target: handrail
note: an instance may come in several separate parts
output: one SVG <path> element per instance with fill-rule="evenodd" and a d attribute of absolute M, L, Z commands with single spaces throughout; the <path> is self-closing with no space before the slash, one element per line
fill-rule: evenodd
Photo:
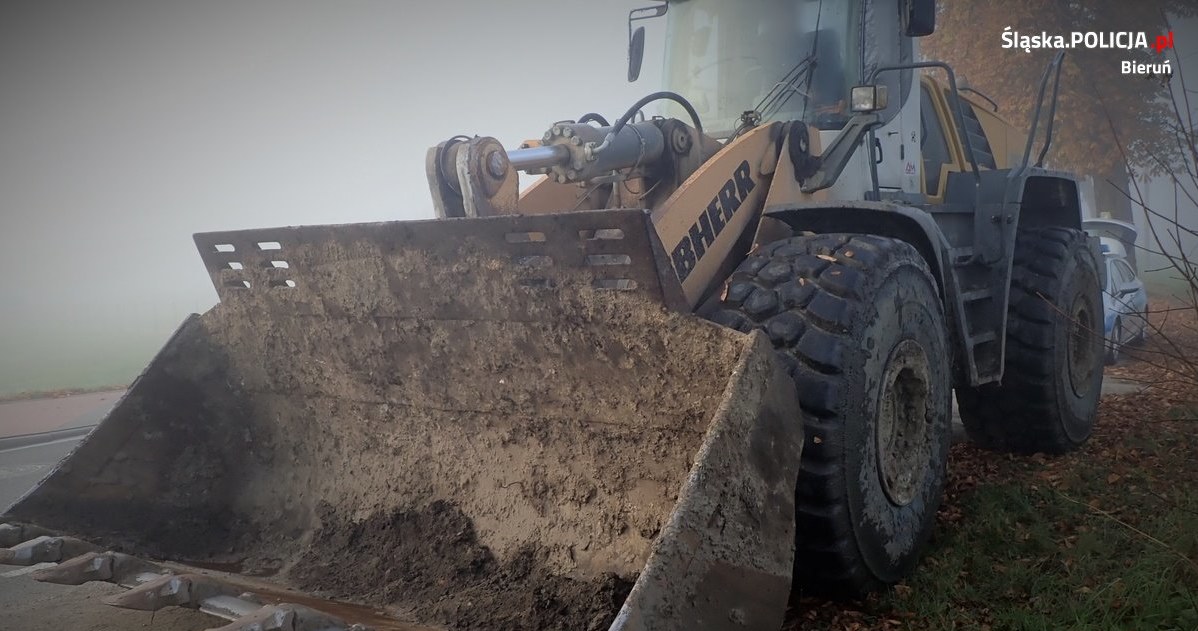
<path fill-rule="evenodd" d="M 1049 64 L 1042 75 L 1036 104 L 1022 160 L 1019 169 L 1012 171 L 1012 177 L 1025 171 L 1028 167 L 1038 130 L 1048 82 L 1050 75 L 1054 75 L 1054 83 L 1044 146 L 1038 155 L 1035 167 L 1042 167 L 1045 158 L 1052 142 L 1059 91 L 1061 69 L 1065 51 L 1060 51 Z"/>
<path fill-rule="evenodd" d="M 954 119 L 965 148 L 973 172 L 976 185 L 980 185 L 981 178 L 979 169 L 967 128 L 964 123 L 963 109 L 955 74 L 952 69 L 947 63 L 940 61 L 927 61 L 914 63 L 879 67 L 872 72 L 868 84 L 875 84 L 878 75 L 884 72 L 924 68 L 941 68 L 946 72 L 951 90 Z"/>

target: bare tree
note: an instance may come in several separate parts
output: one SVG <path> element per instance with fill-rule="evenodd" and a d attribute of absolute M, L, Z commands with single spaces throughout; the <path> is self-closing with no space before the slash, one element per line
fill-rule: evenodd
<path fill-rule="evenodd" d="M 1106 120 L 1119 155 L 1131 176 L 1122 186 L 1112 182 L 1131 204 L 1146 231 L 1146 242 L 1136 245 L 1145 263 L 1140 273 L 1164 275 L 1171 282 L 1166 295 L 1157 297 L 1147 315 L 1150 338 L 1145 345 L 1122 349 L 1124 355 L 1151 368 L 1153 385 L 1193 395 L 1198 392 L 1198 296 L 1198 262 L 1194 255 L 1198 239 L 1198 224 L 1192 219 L 1198 210 L 1198 130 L 1195 112 L 1190 96 L 1198 92 L 1188 89 L 1180 58 L 1174 61 L 1174 74 L 1165 78 L 1168 96 L 1164 104 L 1172 113 L 1164 125 L 1169 144 L 1142 157 L 1148 163 L 1137 166 L 1110 113 L 1106 112 Z M 1162 203 L 1148 194 L 1144 187 L 1149 175 L 1171 187 L 1172 203 Z M 1182 208 L 1197 210 L 1183 214 Z"/>

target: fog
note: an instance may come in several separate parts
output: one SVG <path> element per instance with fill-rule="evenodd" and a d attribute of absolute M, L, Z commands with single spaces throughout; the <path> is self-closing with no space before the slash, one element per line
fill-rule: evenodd
<path fill-rule="evenodd" d="M 1183 158 L 1181 163 L 1169 165 L 1177 177 L 1142 168 L 1130 191 L 1132 218 L 1138 230 L 1136 259 L 1139 273 L 1149 284 L 1150 296 L 1154 298 L 1191 300 L 1189 282 L 1181 270 L 1188 269 L 1198 258 L 1198 236 L 1194 232 L 1198 227 L 1198 184 L 1197 169 Z M 1182 127 L 1193 131 L 1194 121 L 1198 121 L 1198 101 L 1194 97 L 1198 90 L 1198 18 L 1173 21 L 1176 32 L 1177 75 L 1172 79 L 1176 112 L 1182 117 Z"/>
<path fill-rule="evenodd" d="M 208 0 L 9 1 L 0 6 L 0 395 L 23 391 L 123 383 L 131 379 L 187 313 L 208 309 L 217 299 L 190 239 L 193 232 L 270 226 L 426 218 L 433 214 L 423 167 L 426 148 L 457 134 L 493 135 L 509 146 L 540 136 L 552 122 L 594 110 L 615 117 L 659 80 L 660 25 L 652 25 L 645 76 L 635 86 L 625 83 L 627 11 L 643 2 L 567 0 L 488 2 Z"/>
<path fill-rule="evenodd" d="M 210 0 L 185 2 L 158 0 L 9 0 L 0 6 L 0 396 L 24 391 L 128 383 L 187 314 L 207 310 L 217 299 L 190 238 L 195 231 L 424 218 L 433 216 L 424 167 L 425 149 L 456 134 L 493 135 L 510 147 L 541 135 L 552 122 L 595 110 L 614 118 L 640 96 L 655 89 L 660 78 L 661 23 L 650 23 L 645 74 L 637 85 L 625 83 L 627 12 L 645 0 L 586 0 L 411 2 L 400 0 Z M 1191 46 L 1198 19 L 1178 24 L 1178 48 L 1191 88 L 1198 85 L 1198 49 Z M 1158 177 L 1142 183 L 1147 204 L 1171 216 L 1175 206 L 1173 184 Z M 1183 198 L 1178 208 L 1182 218 L 1198 218 L 1198 207 Z M 1140 211 L 1141 247 L 1155 249 Z M 1184 237 L 1181 249 L 1190 255 L 1198 243 Z M 1163 265 L 1146 255 L 1144 270 Z"/>

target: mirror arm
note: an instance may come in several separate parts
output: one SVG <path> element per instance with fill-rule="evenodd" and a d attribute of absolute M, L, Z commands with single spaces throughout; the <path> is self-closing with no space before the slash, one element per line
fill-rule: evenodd
<path fill-rule="evenodd" d="M 813 175 L 802 182 L 801 191 L 809 194 L 832 186 L 843 171 L 867 132 L 881 124 L 880 116 L 875 113 L 854 115 L 843 129 L 819 158 L 819 166 Z"/>
<path fill-rule="evenodd" d="M 658 18 L 667 15 L 669 4 L 663 0 L 660 4 L 652 6 L 633 9 L 629 12 L 628 23 L 629 51 L 628 82 L 635 82 L 639 77 L 643 62 L 644 46 L 644 26 L 634 30 L 632 24 L 636 21 Z"/>

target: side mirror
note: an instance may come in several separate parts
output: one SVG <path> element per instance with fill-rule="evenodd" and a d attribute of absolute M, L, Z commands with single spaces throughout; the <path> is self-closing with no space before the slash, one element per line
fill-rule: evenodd
<path fill-rule="evenodd" d="M 639 27 L 631 34 L 629 45 L 629 54 L 628 81 L 633 82 L 637 81 L 640 75 L 643 62 L 645 42 L 645 27 Z"/>
<path fill-rule="evenodd" d="M 903 14 L 902 18 L 904 35 L 911 37 L 921 37 L 931 35 L 935 30 L 936 6 L 935 0 L 905 0 L 903 4 Z"/>
<path fill-rule="evenodd" d="M 628 82 L 634 82 L 639 78 L 643 63 L 646 33 L 644 27 L 639 27 L 633 30 L 633 22 L 665 16 L 669 6 L 667 2 L 663 1 L 654 6 L 638 8 L 630 11 L 628 20 L 629 38 L 629 51 Z"/>

